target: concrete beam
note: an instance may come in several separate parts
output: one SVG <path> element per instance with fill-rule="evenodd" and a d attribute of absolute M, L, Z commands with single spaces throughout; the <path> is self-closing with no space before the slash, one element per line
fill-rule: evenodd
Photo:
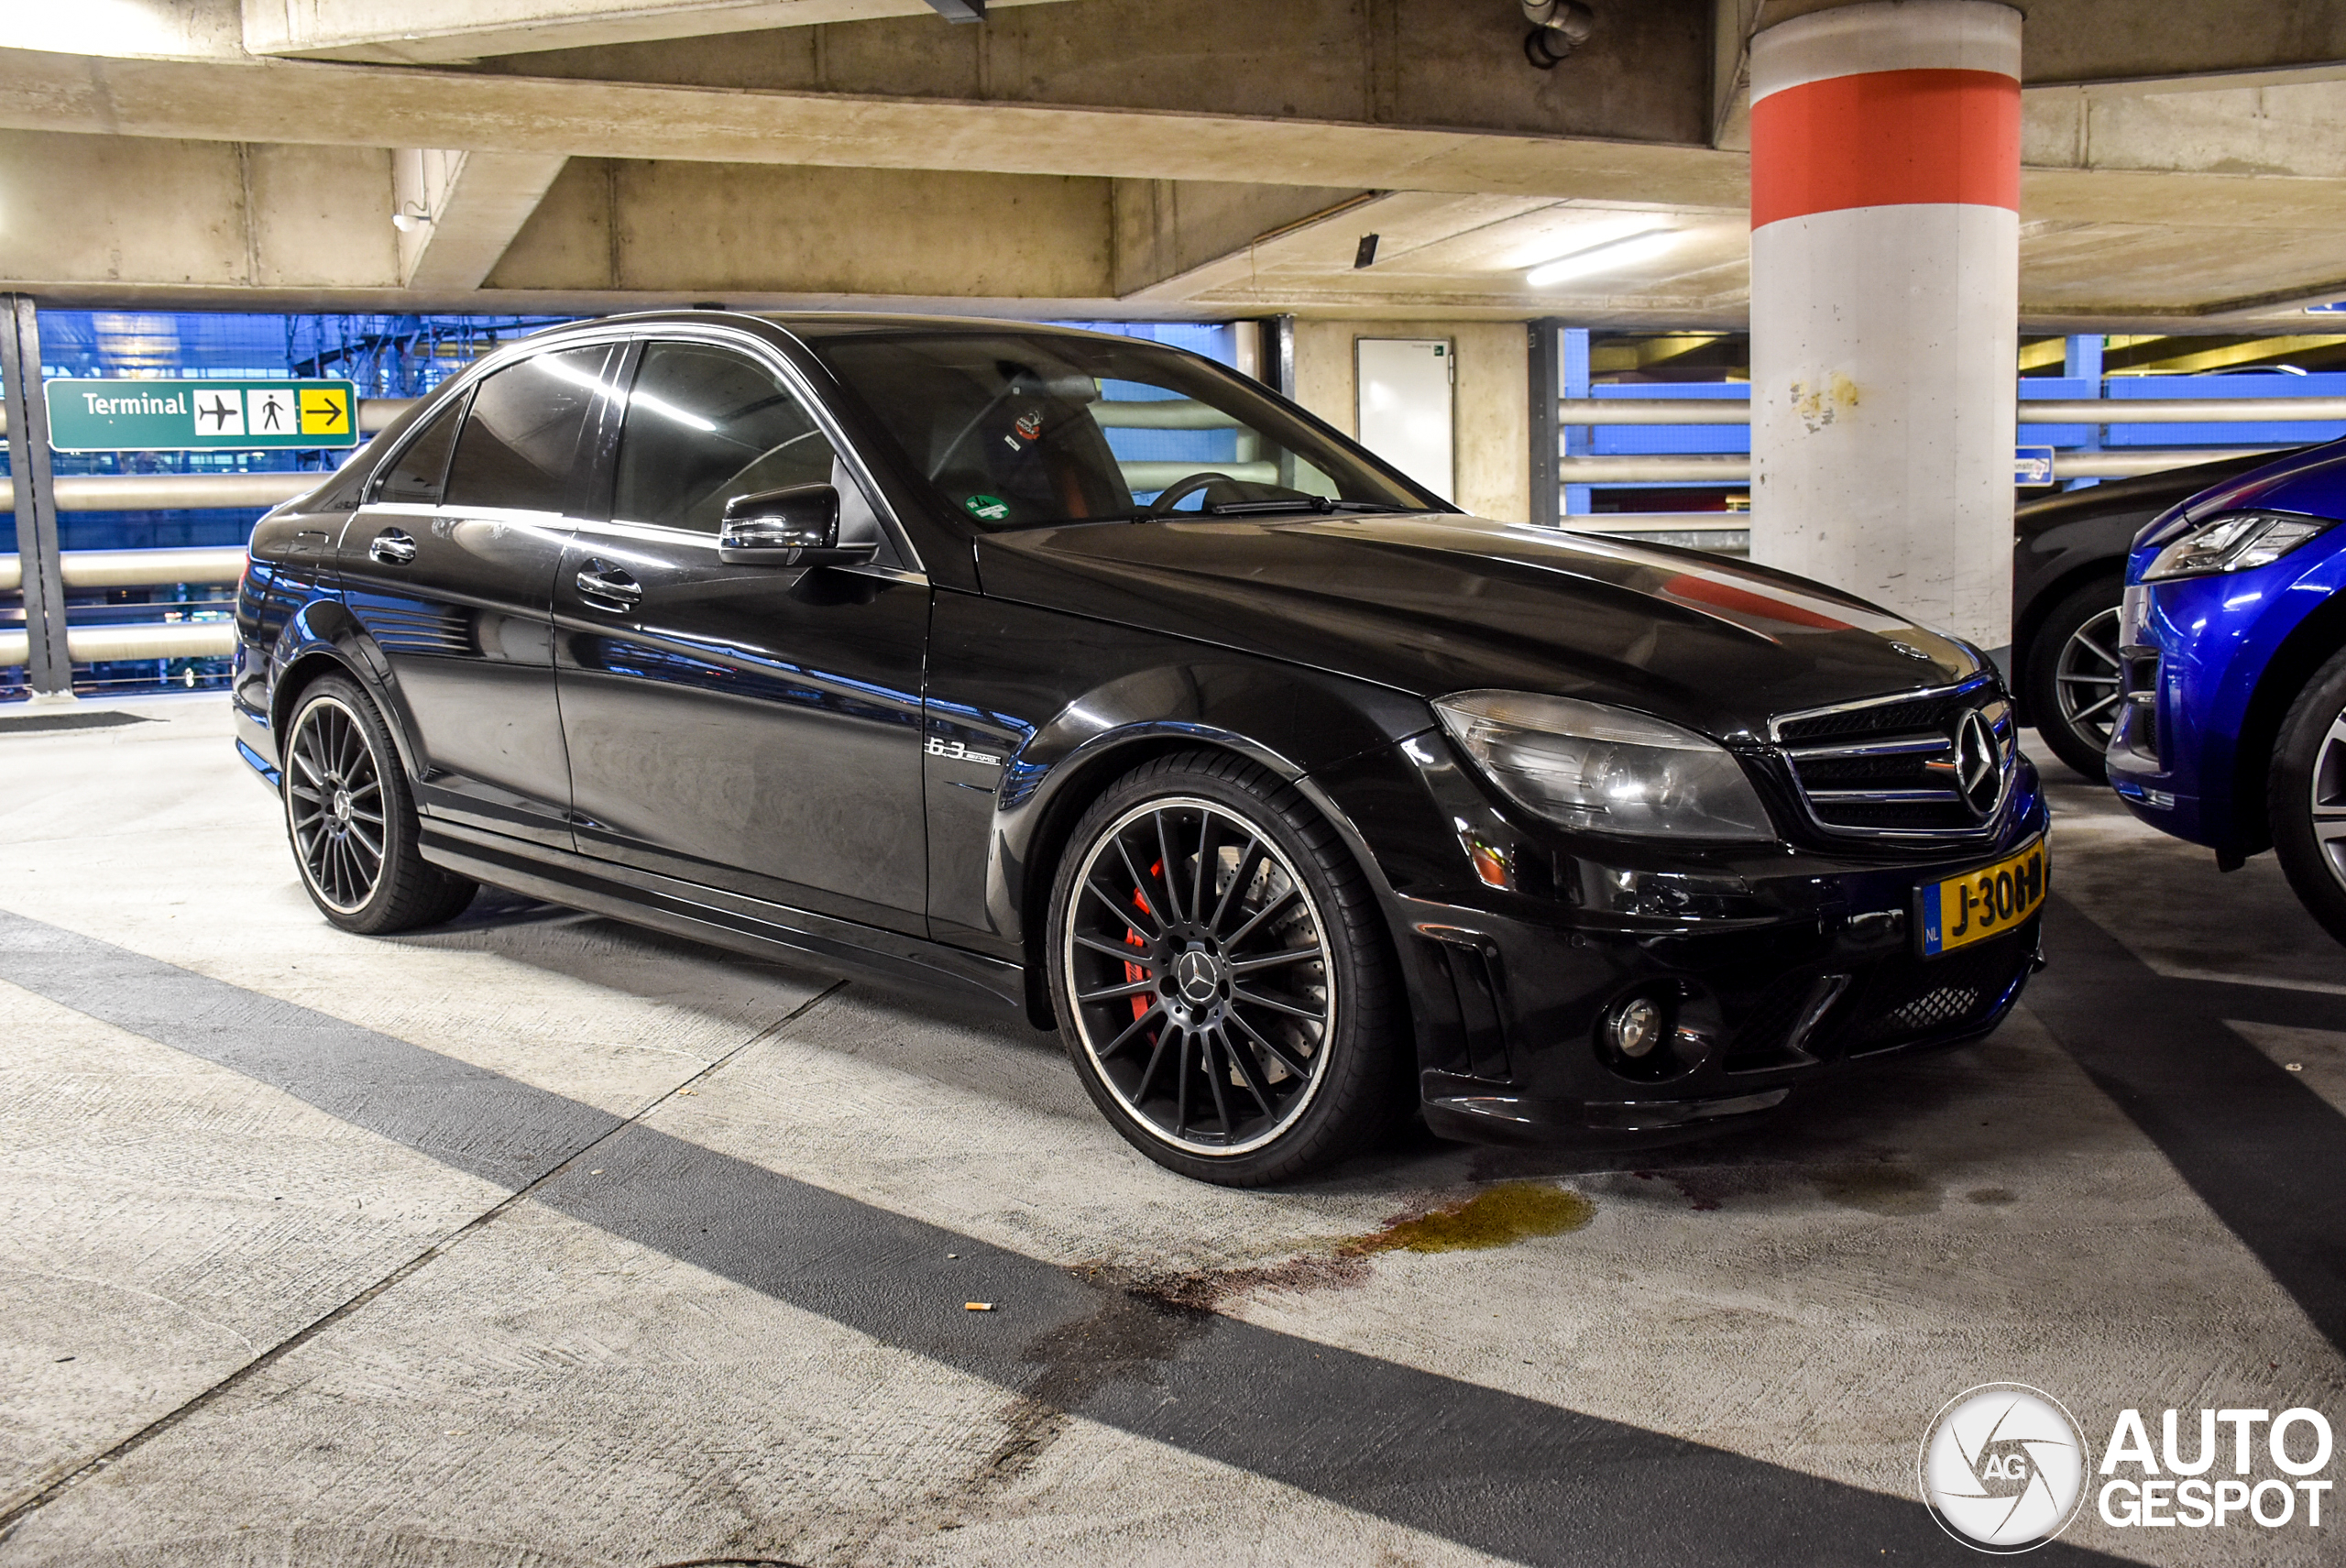
<path fill-rule="evenodd" d="M 238 65 L 97 59 L 0 48 L 0 127 L 235 141 L 298 142 L 379 148 L 430 147 L 554 155 L 1202 181 L 1354 189 L 1410 189 L 1735 206 L 1745 202 L 1746 159 L 1701 146 L 1273 117 L 1244 114 L 992 103 L 554 79 L 278 60 Z"/>
<path fill-rule="evenodd" d="M 410 221 L 398 228 L 400 284 L 412 289 L 468 291 L 480 286 L 534 212 L 567 160 L 557 155 L 465 152 L 442 149 L 402 149 L 392 159 L 394 214 Z"/>
<path fill-rule="evenodd" d="M 602 0 L 309 0 L 298 6 L 277 0 L 243 0 L 242 41 L 249 52 L 378 63 L 437 64 L 508 54 L 773 29 L 882 17 L 936 16 L 926 0 L 637 0 L 619 5 Z M 992 0 L 996 7 L 1042 4 L 1048 0 Z"/>
<path fill-rule="evenodd" d="M 316 293 L 393 286 L 398 266 L 391 224 L 389 155 L 382 149 L 61 135 L 0 129 L 0 275 L 36 286 L 55 282 L 125 287 L 302 291 Z"/>
<path fill-rule="evenodd" d="M 2136 0 L 2032 0 L 2017 8 L 2025 11 L 2023 85 L 2121 84 L 2139 90 L 2171 84 L 2187 89 L 2329 79 L 2346 71 L 2346 11 L 2330 0 L 2164 0 L 2150 5 Z M 1804 15 L 1863 0 L 1716 0 L 1714 28 L 1740 30 L 1732 47 L 1746 46 L 1752 32 Z M 1715 38 L 1715 49 L 1725 54 L 1730 48 Z"/>

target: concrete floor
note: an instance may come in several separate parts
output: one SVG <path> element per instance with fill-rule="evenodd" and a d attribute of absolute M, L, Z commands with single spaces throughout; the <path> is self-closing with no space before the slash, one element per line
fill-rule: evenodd
<path fill-rule="evenodd" d="M 1818 1095 L 1770 1127 L 1625 1161 L 1407 1143 L 1302 1188 L 1243 1194 L 1182 1181 L 1140 1158 L 1097 1119 L 1050 1038 L 948 1005 L 707 951 L 598 919 L 492 895 L 448 929 L 380 941 L 334 932 L 300 893 L 272 803 L 234 756 L 220 698 L 149 703 L 138 724 L 0 740 L 0 1564 L 508 1564 L 1144 1563 L 1432 1564 L 1493 1560 L 1645 1563 L 1969 1561 L 1913 1500 L 1915 1445 L 1936 1409 L 1972 1384 L 2023 1380 L 2065 1400 L 2099 1450 L 2121 1408 L 2315 1406 L 2346 1420 L 2346 956 L 2297 909 L 2268 856 L 2228 878 L 2075 780 L 2058 784 L 2052 965 L 1996 1036 Z M 2333 1563 L 2329 1529 L 2119 1530 L 2091 1508 L 2035 1562 Z M 1377 1242 L 1390 1222 L 1535 1187 L 1551 1231 L 1487 1250 L 1421 1253 Z"/>

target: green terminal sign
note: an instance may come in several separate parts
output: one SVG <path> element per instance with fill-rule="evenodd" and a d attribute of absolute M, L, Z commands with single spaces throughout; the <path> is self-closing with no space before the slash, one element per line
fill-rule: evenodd
<path fill-rule="evenodd" d="M 347 380 L 281 380 L 62 378 L 45 382 L 50 447 L 59 452 L 304 449 L 352 447 L 357 444 L 356 387 Z"/>

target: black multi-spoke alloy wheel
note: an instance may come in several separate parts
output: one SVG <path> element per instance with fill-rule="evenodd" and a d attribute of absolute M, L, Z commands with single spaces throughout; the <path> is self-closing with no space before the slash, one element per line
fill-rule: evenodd
<path fill-rule="evenodd" d="M 1387 1123 L 1396 1106 L 1403 1015 L 1383 922 L 1366 880 L 1332 829 L 1294 789 L 1243 758 L 1192 751 L 1153 761 L 1112 785 L 1076 826 L 1057 874 L 1049 920 L 1050 984 L 1061 1032 L 1088 1091 L 1113 1125 L 1149 1157 L 1186 1175 L 1233 1186 L 1288 1179 L 1350 1152 Z"/>
<path fill-rule="evenodd" d="M 373 703 L 351 681 L 328 675 L 303 691 L 287 729 L 282 785 L 289 835 L 306 892 L 330 922 L 347 930 L 374 936 L 446 921 L 464 909 L 477 892 L 477 884 L 422 861 L 412 796 L 387 728 Z"/>
<path fill-rule="evenodd" d="M 2267 806 L 2275 851 L 2294 891 L 2309 912 L 2341 943 L 2346 943 L 2346 652 L 2341 652 L 2319 669 L 2284 718 L 2269 777 Z"/>
<path fill-rule="evenodd" d="M 2029 646 L 2026 673 L 2029 715 L 2042 737 L 2065 764 L 2095 783 L 2106 781 L 2104 753 L 2120 704 L 2120 609 L 2123 583 L 2114 577 L 2094 579 L 2066 595 L 2045 618 Z"/>

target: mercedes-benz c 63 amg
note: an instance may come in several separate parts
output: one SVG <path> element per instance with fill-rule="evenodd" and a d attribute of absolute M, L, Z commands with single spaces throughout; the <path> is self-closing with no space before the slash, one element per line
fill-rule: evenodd
<path fill-rule="evenodd" d="M 1211 361 L 1143 341 L 995 322 L 696 313 L 576 324 L 506 345 L 447 382 L 320 487 L 262 520 L 239 597 L 238 746 L 280 795 L 300 877 L 326 919 L 354 932 L 388 933 L 449 918 L 482 882 L 728 947 L 994 997 L 1058 1033 L 1099 1110 L 1151 1158 L 1210 1181 L 1272 1181 L 1337 1156 L 1413 1108 L 1447 1136 L 1518 1141 L 1661 1138 L 1734 1123 L 1863 1058 L 1979 1036 L 2001 1019 L 2036 959 L 2046 814 L 1998 677 L 1972 648 L 1811 582 L 1696 554 L 1468 518 L 1299 409 Z"/>

